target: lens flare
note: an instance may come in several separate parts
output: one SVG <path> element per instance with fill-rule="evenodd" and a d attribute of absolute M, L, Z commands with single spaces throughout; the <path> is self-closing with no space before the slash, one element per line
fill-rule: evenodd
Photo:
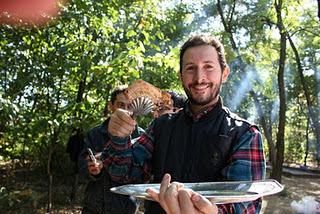
<path fill-rule="evenodd" d="M 0 0 L 0 25 L 3 24 L 22 26 L 39 26 L 44 24 L 50 21 L 53 17 L 57 17 L 59 13 L 61 6 L 66 2 L 63 0 Z"/>

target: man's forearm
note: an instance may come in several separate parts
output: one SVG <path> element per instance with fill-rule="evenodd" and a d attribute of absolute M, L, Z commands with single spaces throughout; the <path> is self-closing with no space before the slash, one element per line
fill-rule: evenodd
<path fill-rule="evenodd" d="M 104 166 L 108 171 L 113 181 L 117 182 L 126 183 L 138 183 L 147 181 L 150 177 L 150 165 L 148 160 L 150 159 L 153 148 L 152 144 L 144 134 L 133 146 L 130 138 L 120 138 L 111 136 L 111 139 L 108 143 L 103 153 L 102 157 Z"/>
<path fill-rule="evenodd" d="M 218 213 L 221 214 L 245 213 L 250 214 L 257 214 L 259 213 L 261 209 L 262 199 L 260 198 L 256 200 L 251 202 L 238 203 L 230 204 L 223 204 L 217 205 L 218 207 Z"/>

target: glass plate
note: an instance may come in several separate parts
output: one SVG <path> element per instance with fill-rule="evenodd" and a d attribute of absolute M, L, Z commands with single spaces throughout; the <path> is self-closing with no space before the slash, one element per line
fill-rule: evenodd
<path fill-rule="evenodd" d="M 189 188 L 202 195 L 209 199 L 213 203 L 219 204 L 230 203 L 236 203 L 241 202 L 252 201 L 264 196 L 275 194 L 280 192 L 283 190 L 283 186 L 275 180 L 271 179 L 255 181 L 238 181 L 216 182 L 185 183 L 184 182 L 184 187 Z M 148 200 L 152 200 L 145 191 L 149 188 L 152 188 L 159 192 L 160 184 L 129 184 L 121 186 L 110 188 L 112 192 L 125 195 L 129 195 L 135 197 Z"/>

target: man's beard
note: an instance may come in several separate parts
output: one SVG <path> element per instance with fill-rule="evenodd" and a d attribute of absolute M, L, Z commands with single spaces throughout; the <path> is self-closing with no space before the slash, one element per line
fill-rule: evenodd
<path fill-rule="evenodd" d="M 220 84 L 216 85 L 214 85 L 211 83 L 209 84 L 209 88 L 211 89 L 208 96 L 204 98 L 200 97 L 193 96 L 191 91 L 192 90 L 188 89 L 197 83 L 193 83 L 187 88 L 184 84 L 183 86 L 187 96 L 191 104 L 201 106 L 207 105 L 208 104 L 217 98 L 219 95 L 221 87 L 221 81 Z"/>

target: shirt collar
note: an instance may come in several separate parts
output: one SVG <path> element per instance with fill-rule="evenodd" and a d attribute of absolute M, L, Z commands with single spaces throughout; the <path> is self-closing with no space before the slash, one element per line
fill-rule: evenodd
<path fill-rule="evenodd" d="M 218 102 L 208 107 L 203 111 L 198 113 L 192 113 L 190 107 L 189 108 L 190 103 L 188 100 L 185 106 L 185 111 L 187 115 L 191 117 L 194 121 L 197 121 L 203 118 L 210 113 L 214 111 L 214 109 L 220 109 L 222 106 L 222 100 L 220 96 Z"/>
<path fill-rule="evenodd" d="M 102 133 L 108 134 L 107 129 L 108 129 L 108 125 L 110 118 L 107 118 L 100 126 L 99 128 Z"/>

